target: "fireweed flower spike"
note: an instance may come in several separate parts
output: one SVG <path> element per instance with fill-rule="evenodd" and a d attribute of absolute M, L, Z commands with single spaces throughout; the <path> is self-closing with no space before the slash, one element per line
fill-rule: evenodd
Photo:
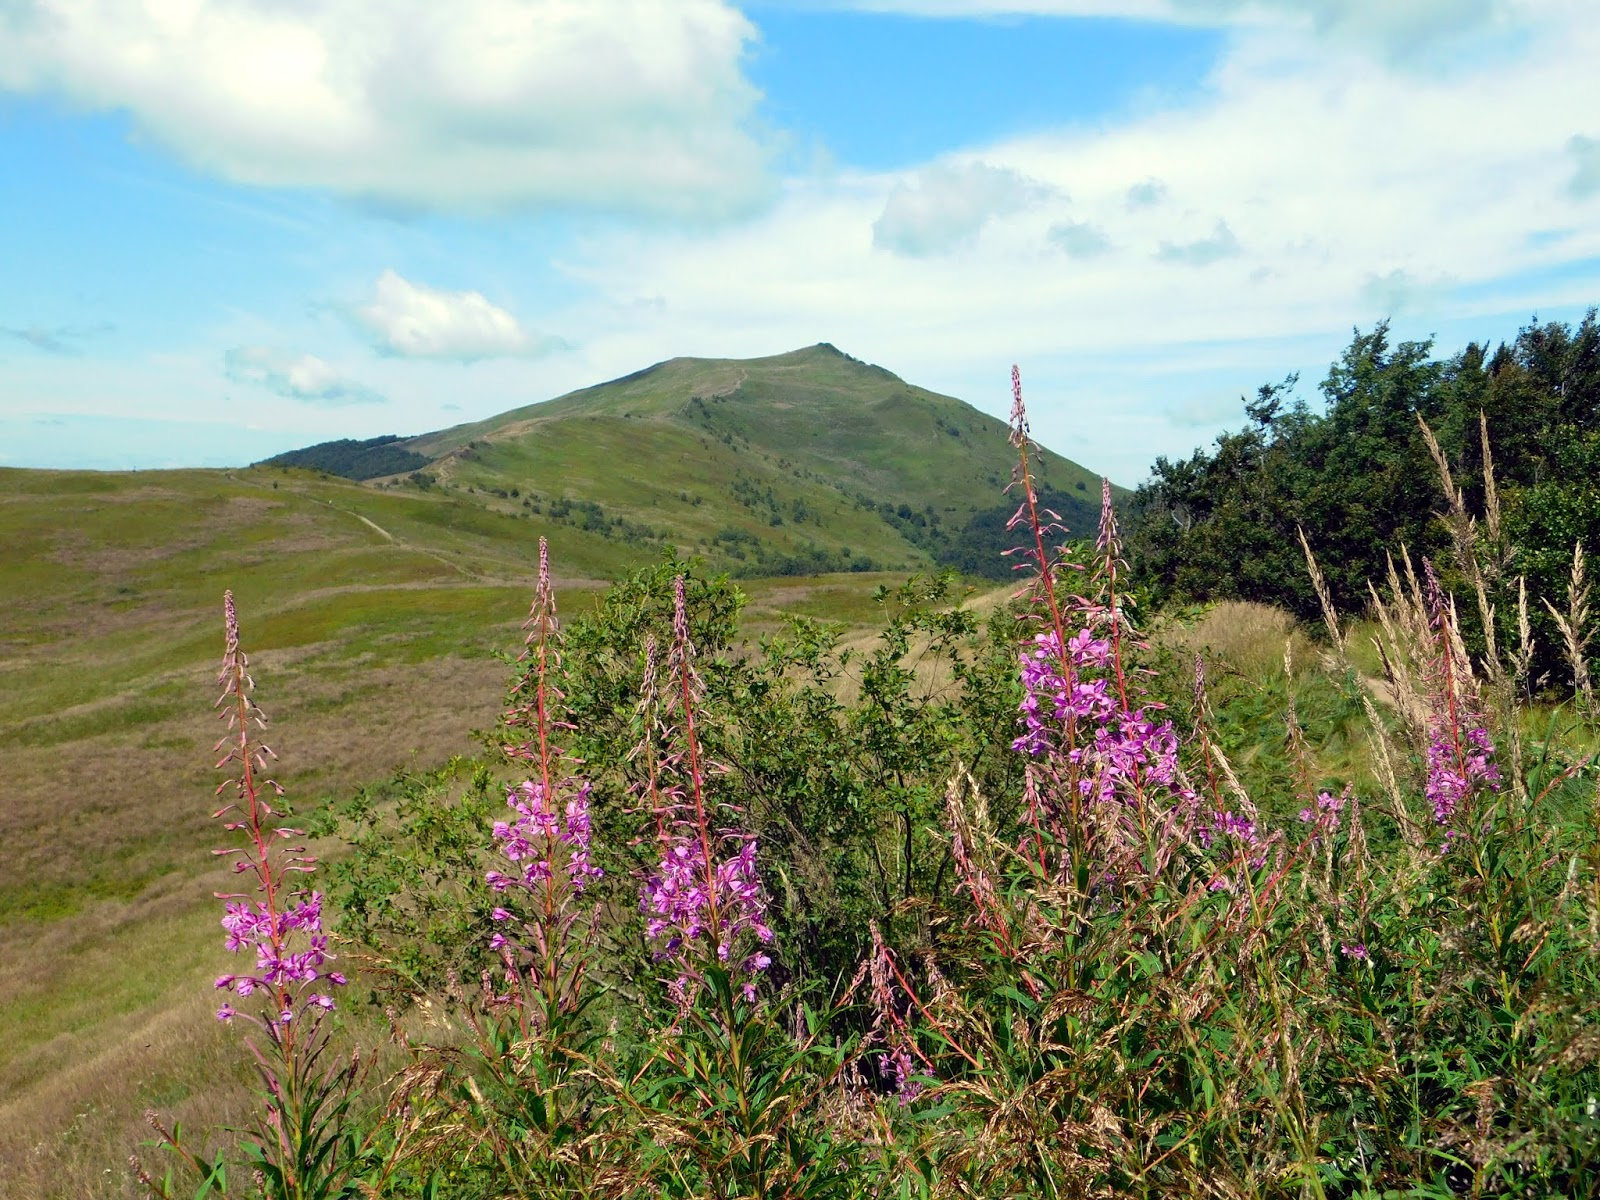
<path fill-rule="evenodd" d="M 571 1006 L 582 983 L 584 957 L 568 955 L 572 925 L 579 917 L 572 901 L 604 873 L 591 861 L 591 783 L 568 769 L 577 762 L 553 742 L 554 731 L 565 726 L 564 694 L 559 685 L 561 667 L 560 632 L 546 540 L 541 537 L 538 582 L 525 628 L 528 632 L 520 660 L 526 664 L 504 722 L 509 729 L 528 731 L 525 741 L 504 746 L 508 758 L 536 765 L 538 776 L 507 788 L 506 802 L 514 817 L 493 823 L 491 837 L 511 870 L 489 870 L 484 878 L 498 899 L 490 919 L 513 933 L 495 930 L 488 945 L 502 956 L 508 984 L 507 1001 L 522 997 L 524 979 L 537 990 L 547 1011 L 538 1019 L 547 1021 L 557 1011 Z"/>
<path fill-rule="evenodd" d="M 1427 773 L 1425 791 L 1436 825 L 1447 826 L 1466 799 L 1480 789 L 1499 791 L 1501 775 L 1493 759 L 1495 748 L 1475 707 L 1470 670 L 1459 648 L 1453 612 L 1445 599 L 1430 559 L 1424 559 L 1425 599 L 1435 642 L 1435 658 L 1428 672 L 1431 696 L 1426 763 Z"/>
<path fill-rule="evenodd" d="M 1032 614 L 1038 630 L 1018 654 L 1023 695 L 1018 709 L 1021 728 L 1012 748 L 1031 759 L 1042 786 L 1028 808 L 1036 831 L 1040 821 L 1064 834 L 1074 857 L 1091 847 L 1108 879 L 1148 868 L 1139 862 L 1154 848 L 1157 860 L 1183 844 L 1206 844 L 1210 834 L 1255 845 L 1252 823 L 1219 812 L 1210 829 L 1195 824 L 1200 799 L 1181 777 L 1178 737 L 1173 722 L 1160 716 L 1161 705 L 1138 700 L 1124 660 L 1135 632 L 1125 613 L 1120 583 L 1126 569 L 1110 483 L 1103 479 L 1090 597 L 1064 595 L 1056 585 L 1063 570 L 1083 570 L 1047 548 L 1047 540 L 1063 533 L 1058 516 L 1039 505 L 1034 483 L 1028 426 L 1017 369 L 1012 370 L 1011 442 L 1019 454 L 1012 485 L 1023 493 L 1010 527 L 1023 534 L 1024 544 L 1014 551 L 1031 570 Z"/>
<path fill-rule="evenodd" d="M 335 1006 L 331 991 L 346 984 L 343 974 L 326 969 L 332 958 L 322 924 L 322 895 L 291 886 L 290 875 L 312 871 L 315 863 L 295 841 L 303 833 L 274 823 L 280 816 L 270 801 L 284 792 L 265 775 L 273 752 L 258 738 L 267 721 L 251 695 L 254 686 L 240 642 L 233 594 L 225 593 L 226 643 L 217 706 L 228 730 L 215 746 L 223 754 L 217 766 L 238 771 L 216 789 L 233 795 L 215 814 L 240 844 L 213 853 L 232 858 L 235 874 L 254 877 L 254 892 L 224 894 L 226 949 L 254 960 L 242 973 L 219 976 L 214 985 L 236 998 L 258 997 L 256 1013 L 246 1014 L 225 1000 L 215 1012 L 220 1021 L 242 1016 L 266 1032 L 265 1047 L 246 1040 L 262 1083 L 261 1110 L 251 1125 L 235 1130 L 259 1193 L 283 1200 L 386 1194 L 386 1179 L 404 1151 L 408 1133 L 390 1139 L 388 1156 L 377 1151 L 380 1124 L 360 1128 L 354 1115 L 367 1064 L 355 1053 L 344 1063 L 326 1061 L 332 1032 L 322 1020 Z M 205 1160 L 183 1144 L 176 1123 L 169 1129 L 147 1113 L 161 1145 L 199 1184 L 196 1196 L 226 1193 L 227 1157 L 221 1152 Z M 159 1181 L 134 1162 L 136 1176 L 153 1196 L 169 1200 L 175 1195 L 172 1171 Z"/>
<path fill-rule="evenodd" d="M 326 967 L 333 957 L 322 925 L 322 894 L 289 887 L 289 875 L 313 871 L 315 860 L 305 854 L 305 847 L 281 844 L 302 836 L 301 831 L 271 823 L 278 815 L 268 798 L 283 795 L 275 781 L 262 778 L 274 753 L 257 735 L 266 725 L 266 716 L 253 699 L 247 656 L 240 647 L 235 606 L 231 591 L 225 593 L 225 653 L 218 682 L 223 691 L 216 705 L 228 728 L 214 750 L 227 750 L 217 767 L 235 767 L 239 774 L 218 786 L 218 796 L 232 789 L 232 800 L 214 814 L 231 834 L 240 836 L 243 846 L 212 851 L 219 856 L 232 856 L 234 873 L 254 877 L 256 893 L 217 894 L 224 902 L 225 949 L 254 959 L 251 967 L 240 973 L 219 975 L 214 986 L 239 997 L 263 994 L 261 1021 L 289 1053 L 293 1047 L 296 1018 L 311 1012 L 314 1022 L 335 1005 L 325 990 L 345 985 L 345 976 Z M 238 1014 L 232 1003 L 223 1003 L 215 1014 L 224 1022 Z"/>
<path fill-rule="evenodd" d="M 766 898 L 757 869 L 755 836 L 733 829 L 714 827 L 714 814 L 705 792 L 706 772 L 695 724 L 702 686 L 693 665 L 694 648 L 690 638 L 684 580 L 675 581 L 674 640 L 666 663 L 665 712 L 676 747 L 660 760 L 663 773 L 675 771 L 685 776 L 681 790 L 664 787 L 656 792 L 660 861 L 642 886 L 640 907 L 647 917 L 646 936 L 656 944 L 656 958 L 675 962 L 681 971 L 674 988 L 686 1002 L 691 979 L 700 965 L 719 963 L 747 976 L 741 988 L 747 1001 L 755 999 L 754 977 L 772 964 L 763 947 L 773 940 L 766 916 Z"/>

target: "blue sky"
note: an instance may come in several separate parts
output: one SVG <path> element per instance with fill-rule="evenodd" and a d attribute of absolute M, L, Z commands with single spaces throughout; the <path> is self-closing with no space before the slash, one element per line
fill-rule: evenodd
<path fill-rule="evenodd" d="M 1600 16 L 1588 0 L 1013 0 L 403 0 L 0 0 L 0 465 L 108 468 L 240 464 L 319 439 L 427 431 L 556 395 L 676 355 L 757 356 L 824 341 L 1003 416 L 1011 362 L 1020 363 L 1039 438 L 1120 482 L 1137 483 L 1156 454 L 1183 455 L 1241 419 L 1239 395 L 1296 370 L 1308 395 L 1357 327 L 1388 316 L 1401 337 L 1437 336 L 1440 349 L 1511 337 L 1529 318 L 1577 320 L 1600 296 Z"/>

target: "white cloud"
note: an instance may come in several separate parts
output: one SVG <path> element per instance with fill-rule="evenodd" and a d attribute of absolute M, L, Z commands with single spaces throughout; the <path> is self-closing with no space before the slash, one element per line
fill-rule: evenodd
<path fill-rule="evenodd" d="M 893 199 L 922 195 L 931 168 L 886 174 L 844 173 L 793 181 L 779 207 L 748 225 L 687 238 L 609 237 L 589 243 L 572 271 L 603 299 L 570 314 L 595 378 L 677 354 L 759 355 L 825 340 L 924 383 L 1004 412 L 1006 368 L 1019 361 L 1036 402 L 1035 427 L 1045 442 L 1126 482 L 1138 478 L 1156 453 L 1187 453 L 1195 432 L 1165 416 L 1167 399 L 1194 392 L 1198 376 L 1208 393 L 1237 395 L 1298 368 L 1314 384 L 1357 324 L 1368 325 L 1401 306 L 1404 336 L 1503 336 L 1529 315 L 1600 300 L 1600 270 L 1573 269 L 1600 256 L 1592 199 L 1573 195 L 1574 128 L 1550 121 L 1550 112 L 1600 112 L 1600 17 L 1588 4 L 1554 2 L 1525 38 L 1423 75 L 1318 40 L 1310 31 L 1245 30 L 1231 44 L 1200 98 L 1186 106 L 995 143 L 972 151 L 972 159 L 1053 193 L 1028 205 L 952 207 L 962 221 L 904 220 L 925 246 L 982 229 L 964 254 L 872 253 Z M 1109 244 L 1102 254 L 1062 262 L 1074 226 L 1088 226 Z M 1156 174 L 1170 189 L 1162 205 L 1128 208 L 1128 190 Z M 1202 271 L 1161 259 L 1170 259 L 1211 259 Z M 902 211 L 938 213 L 926 198 Z M 636 301 L 660 296 L 665 304 L 647 312 Z"/>
<path fill-rule="evenodd" d="M 872 229 L 874 246 L 912 257 L 942 254 L 972 242 L 991 219 L 1015 213 L 1051 195 L 1054 190 L 1013 170 L 975 162 L 963 164 L 942 164 L 927 168 L 913 178 L 896 183 Z"/>
<path fill-rule="evenodd" d="M 476 291 L 448 291 L 409 281 L 391 269 L 386 271 L 376 280 L 374 300 L 357 311 L 357 318 L 378 338 L 381 350 L 404 357 L 450 359 L 468 361 L 496 357 L 530 357 L 560 349 L 563 344 L 557 339 L 542 337 L 524 329 L 514 316 Z"/>
<path fill-rule="evenodd" d="M 1237 238 L 1226 222 L 1219 219 L 1209 236 L 1183 242 L 1162 241 L 1156 257 L 1162 261 L 1192 266 L 1205 266 L 1238 256 L 1243 252 Z"/>
<path fill-rule="evenodd" d="M 1050 227 L 1047 235 L 1051 243 L 1064 252 L 1069 258 L 1080 259 L 1095 258 L 1110 251 L 1112 245 L 1102 229 L 1086 221 L 1066 221 Z"/>
<path fill-rule="evenodd" d="M 201 168 L 244 183 L 318 188 L 397 207 L 481 211 L 524 206 L 565 206 L 704 220 L 747 211 L 765 195 L 765 152 L 749 125 L 758 94 L 741 72 L 741 56 L 756 30 L 729 0 L 382 0 L 143 0 L 7 0 L 0 4 L 0 89 L 64 96 L 89 108 L 127 111 L 139 131 Z"/>
<path fill-rule="evenodd" d="M 237 382 L 257 385 L 284 397 L 319 406 L 333 407 L 384 402 L 385 398 L 375 391 L 349 378 L 326 360 L 310 354 L 298 354 L 264 346 L 246 346 L 227 350 L 224 359 L 226 375 Z"/>

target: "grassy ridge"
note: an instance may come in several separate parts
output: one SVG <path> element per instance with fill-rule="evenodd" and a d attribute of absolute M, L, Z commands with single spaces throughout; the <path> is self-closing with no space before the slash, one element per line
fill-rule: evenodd
<path fill-rule="evenodd" d="M 297 470 L 106 473 L 0 470 L 0 839 L 0 1028 L 0 1196 L 30 1196 L 70 1162 L 121 1163 L 141 1108 L 176 1103 L 197 1081 L 161 1066 L 161 1048 L 192 1023 L 215 961 L 216 916 L 209 894 L 230 884 L 211 871 L 210 750 L 219 730 L 208 708 L 221 644 L 221 593 L 233 587 L 255 660 L 289 798 L 301 813 L 405 766 L 428 767 L 476 747 L 470 731 L 493 724 L 506 674 L 496 655 L 518 647 L 543 532 L 568 576 L 557 585 L 564 610 L 577 612 L 610 576 L 661 551 L 483 504 L 460 492 L 376 489 Z M 784 610 L 866 620 L 871 588 L 892 575 L 751 582 L 755 626 L 770 626 Z M 201 1090 L 194 1100 L 209 1112 L 229 1096 Z M 73 1177 L 64 1194 L 87 1195 L 85 1177 Z"/>
<path fill-rule="evenodd" d="M 434 461 L 426 476 L 509 512 L 562 499 L 589 501 L 614 516 L 737 566 L 750 554 L 746 537 L 768 544 L 772 555 L 795 553 L 809 544 L 836 555 L 846 548 L 881 565 L 910 570 L 927 566 L 935 545 L 930 528 L 956 538 L 974 518 L 1003 506 L 1001 492 L 1012 473 L 1005 425 L 964 402 L 921 389 L 825 344 L 766 358 L 746 360 L 674 359 L 613 381 L 481 421 L 409 439 L 405 447 Z M 1074 462 L 1045 450 L 1040 461 L 1041 480 L 1066 499 L 1063 514 L 1070 528 L 1092 530 L 1099 502 L 1098 477 Z"/>
<path fill-rule="evenodd" d="M 207 705 L 221 648 L 220 596 L 234 590 L 282 760 L 280 780 L 301 812 L 406 765 L 428 767 L 474 748 L 471 730 L 492 724 L 506 676 L 497 655 L 518 646 L 543 534 L 563 575 L 556 587 L 569 614 L 618 574 L 673 547 L 742 573 L 812 560 L 853 572 L 748 581 L 747 627 L 757 633 L 790 612 L 866 626 L 877 618 L 870 592 L 932 562 L 913 525 L 857 502 L 863 496 L 954 528 L 995 504 L 1010 467 L 1001 423 L 821 347 L 749 363 L 682 360 L 539 407 L 404 443 L 431 460 L 423 484 L 401 475 L 372 485 L 292 467 L 110 473 L 0 469 L 0 898 L 0 1193 L 31 1196 L 65 1158 L 118 1162 L 127 1148 L 109 1132 L 124 1117 L 193 1085 L 162 1070 L 159 1050 L 205 988 L 216 918 L 207 895 L 229 881 L 210 877 L 209 750 L 218 732 Z M 1052 482 L 1094 494 L 1088 472 L 1051 456 Z"/>

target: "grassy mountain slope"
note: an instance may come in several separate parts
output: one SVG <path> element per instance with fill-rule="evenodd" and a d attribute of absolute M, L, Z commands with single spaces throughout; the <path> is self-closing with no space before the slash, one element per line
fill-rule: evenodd
<path fill-rule="evenodd" d="M 602 520 L 625 522 L 641 538 L 673 539 L 754 571 L 813 546 L 845 569 L 847 555 L 903 569 L 927 566 L 965 536 L 970 522 L 1007 506 L 1000 492 L 1010 477 L 1012 457 L 1004 424 L 962 402 L 909 385 L 885 369 L 864 364 L 825 344 L 772 357 L 748 360 L 677 359 L 550 401 L 406 441 L 403 446 L 434 461 L 428 475 L 447 488 L 521 493 L 507 508 L 576 500 L 600 505 Z M 1098 513 L 1099 477 L 1059 455 L 1043 450 L 1039 463 L 1042 482 L 1062 496 L 1068 527 L 1089 532 Z"/>
<path fill-rule="evenodd" d="M 518 647 L 542 533 L 550 538 L 564 612 L 573 613 L 607 580 L 673 546 L 744 573 L 781 568 L 789 578 L 749 581 L 751 627 L 769 627 L 786 611 L 869 624 L 873 586 L 900 578 L 860 567 L 925 568 L 933 559 L 931 527 L 954 531 L 1001 506 L 1011 460 L 1002 423 L 822 347 L 747 363 L 682 360 L 479 424 L 379 446 L 425 456 L 426 468 L 364 483 L 296 467 L 109 473 L 0 469 L 0 904 L 0 1197 L 62 1171 L 60 1194 L 100 1194 L 99 1168 L 122 1161 L 128 1146 L 107 1140 L 147 1104 L 165 1106 L 194 1083 L 167 1068 L 160 1046 L 185 1039 L 217 960 L 214 890 L 228 890 L 207 852 L 221 832 L 207 816 L 216 776 L 208 753 L 220 730 L 209 708 L 222 644 L 221 593 L 232 587 L 281 760 L 276 773 L 301 811 L 409 764 L 425 768 L 473 747 L 470 730 L 492 725 L 507 671 L 495 655 Z M 1045 456 L 1051 484 L 1096 499 L 1091 477 L 1067 460 Z M 61 1164 L 96 1161 L 94 1188 Z M 6 1173 L 25 1160 L 32 1183 Z"/>

